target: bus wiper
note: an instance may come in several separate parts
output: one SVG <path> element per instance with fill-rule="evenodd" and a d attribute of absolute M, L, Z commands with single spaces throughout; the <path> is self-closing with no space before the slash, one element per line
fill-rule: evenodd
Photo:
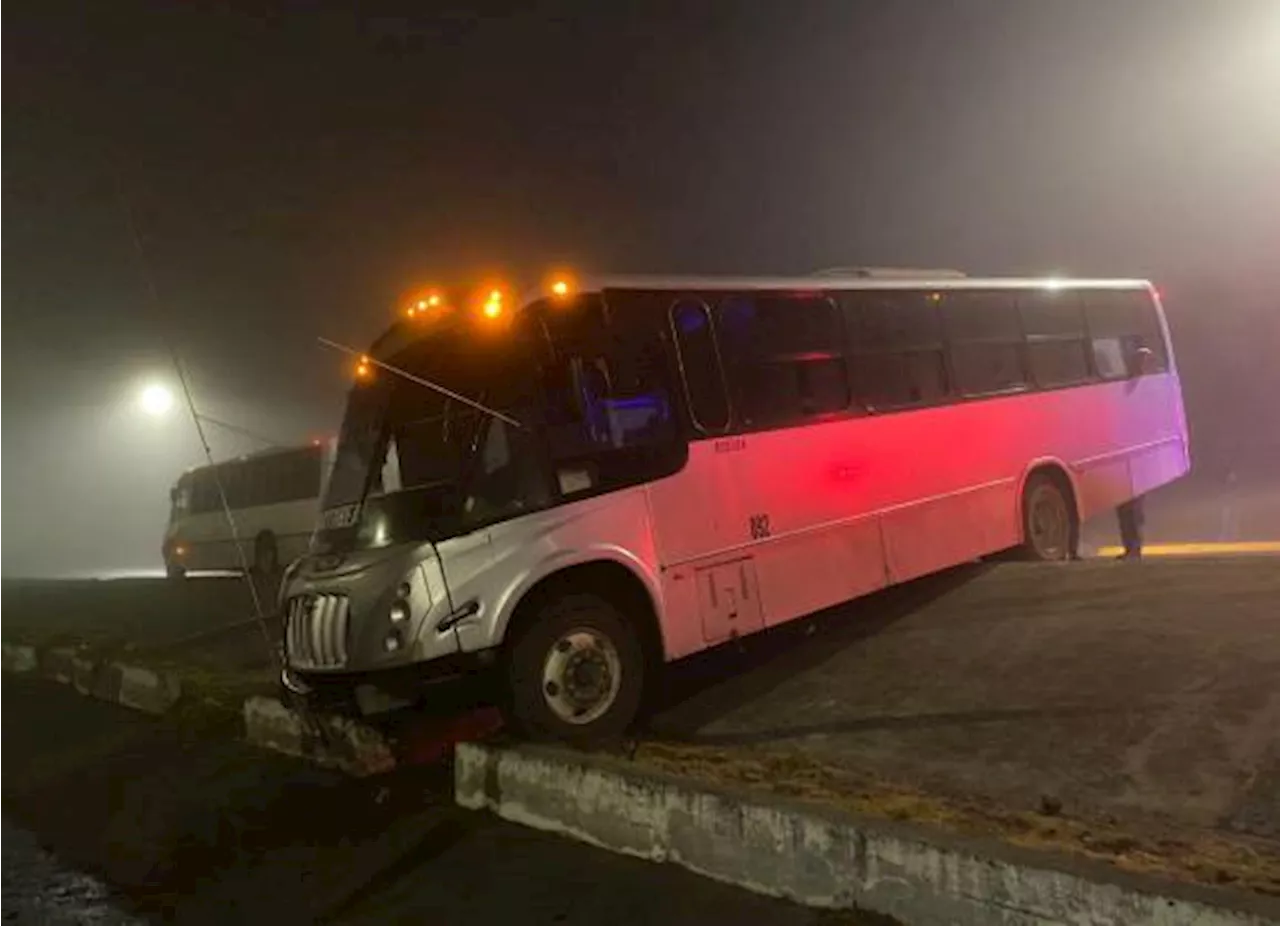
<path fill-rule="evenodd" d="M 377 359 L 373 358 L 353 349 L 322 337 L 316 339 L 324 345 L 360 359 L 399 376 L 409 381 L 433 390 L 449 398 L 469 406 L 490 416 L 523 430 L 527 428 L 522 423 L 500 412 L 452 391 L 434 382 Z"/>

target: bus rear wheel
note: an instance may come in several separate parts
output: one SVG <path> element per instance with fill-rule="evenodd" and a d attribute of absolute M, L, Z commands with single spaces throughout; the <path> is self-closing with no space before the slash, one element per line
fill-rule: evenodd
<path fill-rule="evenodd" d="M 514 638 L 507 663 L 507 715 L 515 730 L 533 739 L 550 739 L 582 744 L 618 738 L 627 730 L 640 709 L 646 667 L 643 648 L 633 623 L 611 602 L 595 594 L 574 593 L 548 600 Z"/>
<path fill-rule="evenodd" d="M 1072 559 L 1078 531 L 1076 514 L 1068 492 L 1059 480 L 1045 473 L 1036 473 L 1029 479 L 1023 493 L 1023 558 L 1035 561 L 1062 561 Z"/>

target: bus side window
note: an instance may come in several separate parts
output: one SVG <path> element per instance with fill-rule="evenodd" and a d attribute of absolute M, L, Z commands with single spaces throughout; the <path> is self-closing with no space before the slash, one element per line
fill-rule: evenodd
<path fill-rule="evenodd" d="M 729 409 L 720 357 L 715 342 L 709 309 L 702 301 L 683 298 L 673 306 L 670 312 L 680 366 L 690 413 L 694 426 L 705 433 L 722 433 L 729 424 Z"/>
<path fill-rule="evenodd" d="M 909 290 L 868 290 L 846 295 L 844 301 L 852 345 L 855 391 L 859 400 L 870 409 L 907 408 L 946 401 L 949 391 L 945 351 L 936 300 L 930 298 L 931 293 Z"/>
<path fill-rule="evenodd" d="M 717 307 L 717 333 L 739 425 L 755 428 L 801 423 L 806 419 L 847 409 L 850 396 L 842 319 L 834 303 L 826 297 L 759 294 L 738 294 L 727 298 Z"/>
<path fill-rule="evenodd" d="M 1019 292 L 1018 299 L 1023 327 L 1026 337 L 1030 372 L 1034 383 L 1043 389 L 1085 383 L 1089 378 L 1091 348 L 1087 339 L 1081 302 L 1078 290 L 1044 288 Z"/>
<path fill-rule="evenodd" d="M 933 294 L 943 310 L 956 388 L 961 394 L 972 396 L 1007 392 L 1027 386 L 1027 375 L 1023 368 L 1022 330 L 1013 293 L 1006 291 L 951 290 Z"/>
<path fill-rule="evenodd" d="M 560 457 L 610 448 L 615 449 L 666 442 L 674 437 L 669 395 L 663 377 L 655 375 L 659 370 L 644 358 L 642 350 L 626 380 L 617 380 L 608 358 L 575 356 L 544 373 L 544 390 L 547 397 L 548 425 L 552 433 L 553 452 Z"/>
<path fill-rule="evenodd" d="M 1084 292 L 1086 317 L 1096 371 L 1102 379 L 1117 379 L 1140 375 L 1138 354 L 1143 348 L 1151 353 L 1146 372 L 1162 372 L 1168 369 L 1168 356 L 1153 300 L 1146 290 L 1131 289 L 1127 290 L 1089 290 Z"/>

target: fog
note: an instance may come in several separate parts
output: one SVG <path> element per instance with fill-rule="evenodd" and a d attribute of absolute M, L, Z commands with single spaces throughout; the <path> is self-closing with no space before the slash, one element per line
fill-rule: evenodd
<path fill-rule="evenodd" d="M 791 273 L 839 264 L 952 266 L 969 272 L 1149 276 L 1162 287 L 1183 375 L 1199 479 L 1211 490 L 1229 472 L 1264 483 L 1280 470 L 1280 199 L 1280 2 L 994 2 L 960 4 L 831 2 L 633 11 L 586 5 L 373 19 L 338 13 L 257 18 L 116 4 L 86 14 L 35 3 L 6 10 L 3 283 L 3 574 L 7 576 L 157 567 L 172 480 L 203 456 L 189 418 L 147 419 L 132 404 L 142 382 L 174 379 L 166 338 L 184 358 L 201 411 L 286 444 L 333 432 L 341 412 L 345 363 L 315 345 L 317 334 L 365 344 L 389 321 L 397 294 L 426 280 L 470 278 L 481 272 L 539 273 L 552 264 L 613 271 Z M 209 432 L 219 457 L 255 450 L 255 442 L 216 427 Z M 134 251 L 118 190 L 134 205 L 148 266 Z"/>

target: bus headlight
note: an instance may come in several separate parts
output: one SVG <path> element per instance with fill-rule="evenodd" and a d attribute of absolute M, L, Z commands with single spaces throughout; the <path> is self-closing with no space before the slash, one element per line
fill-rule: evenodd
<path fill-rule="evenodd" d="M 410 609 L 408 603 L 401 599 L 397 599 L 391 606 L 389 613 L 389 618 L 391 622 L 397 624 L 408 620 L 410 613 Z"/>

